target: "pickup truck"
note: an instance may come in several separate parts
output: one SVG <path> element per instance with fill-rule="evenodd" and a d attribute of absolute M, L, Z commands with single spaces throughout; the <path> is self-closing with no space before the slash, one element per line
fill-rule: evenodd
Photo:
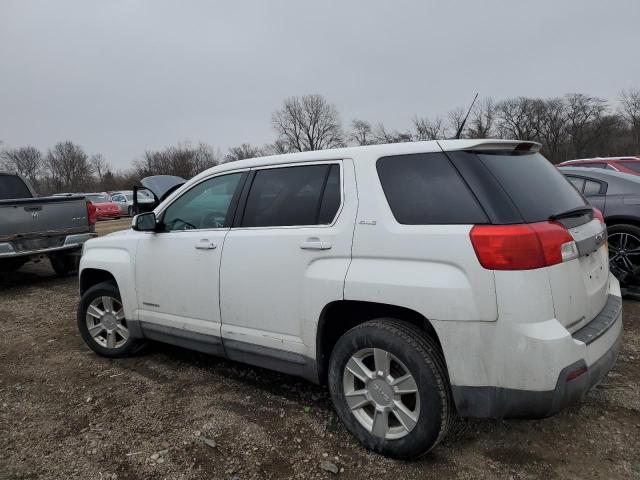
<path fill-rule="evenodd" d="M 76 270 L 78 265 L 83 243 L 94 236 L 96 217 L 95 207 L 80 195 L 44 197 L 38 197 L 29 183 L 20 174 L 0 172 L 0 272 L 4 272 L 16 270 L 29 261 L 38 261 L 47 256 L 57 275 L 66 275 Z"/>

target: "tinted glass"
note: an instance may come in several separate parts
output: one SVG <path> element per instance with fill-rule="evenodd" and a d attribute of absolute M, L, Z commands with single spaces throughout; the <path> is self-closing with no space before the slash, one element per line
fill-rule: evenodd
<path fill-rule="evenodd" d="M 341 202 L 340 177 L 340 169 L 339 165 L 335 164 L 331 166 L 324 191 L 324 193 L 317 222 L 319 224 L 330 224 L 333 220 L 337 212 Z"/>
<path fill-rule="evenodd" d="M 377 169 L 382 186 L 390 207 L 396 220 L 402 224 L 466 224 L 487 223 L 488 219 L 475 198 L 457 171 L 443 153 L 429 153 L 393 156 L 380 158 L 377 163 Z"/>
<path fill-rule="evenodd" d="M 583 191 L 584 185 L 585 180 L 581 178 L 571 176 L 567 176 L 567 179 L 575 186 L 577 190 L 581 192 Z"/>
<path fill-rule="evenodd" d="M 583 192 L 585 196 L 596 195 L 600 194 L 601 185 L 600 183 L 593 181 L 589 180 L 585 180 L 585 184 Z"/>
<path fill-rule="evenodd" d="M 31 198 L 32 196 L 28 188 L 20 177 L 13 175 L 0 175 L 0 200 L 14 199 Z"/>
<path fill-rule="evenodd" d="M 104 195 L 86 195 L 85 198 L 93 203 L 102 203 L 109 202 L 110 198 Z"/>
<path fill-rule="evenodd" d="M 539 153 L 523 155 L 479 154 L 476 155 L 492 173 L 507 193 L 521 214 L 524 221 L 529 223 L 548 220 L 549 216 L 575 208 L 585 206 L 586 202 L 580 194 L 568 184 L 562 173 Z"/>
<path fill-rule="evenodd" d="M 192 188 L 177 199 L 166 209 L 162 219 L 165 231 L 220 228 L 228 225 L 231 203 L 243 173 L 236 173 L 212 178 L 201 183 Z"/>
<path fill-rule="evenodd" d="M 242 226 L 249 227 L 280 226 L 311 225 L 317 224 L 322 190 L 326 180 L 329 165 L 313 165 L 309 166 L 275 168 L 260 170 L 256 172 L 247 200 L 242 222 Z"/>
<path fill-rule="evenodd" d="M 620 162 L 623 166 L 637 172 L 640 172 L 640 162 L 636 162 L 624 161 L 622 162 Z"/>

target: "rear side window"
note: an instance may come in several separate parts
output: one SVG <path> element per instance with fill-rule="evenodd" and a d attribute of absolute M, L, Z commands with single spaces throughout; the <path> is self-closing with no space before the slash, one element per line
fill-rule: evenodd
<path fill-rule="evenodd" d="M 539 153 L 520 155 L 492 154 L 482 154 L 478 153 L 477 157 L 498 181 L 512 201 L 526 223 L 530 223 L 548 220 L 550 216 L 575 208 L 585 206 L 586 202 L 577 190 L 570 186 L 562 173 Z"/>
<path fill-rule="evenodd" d="M 31 193 L 26 185 L 19 176 L 11 175 L 0 175 L 0 200 L 30 198 L 32 198 Z"/>
<path fill-rule="evenodd" d="M 640 172 L 640 162 L 626 161 L 622 161 L 624 162 L 620 162 L 623 166 L 637 172 Z"/>
<path fill-rule="evenodd" d="M 263 169 L 256 172 L 249 192 L 241 226 L 246 227 L 266 227 L 315 225 L 331 223 L 340 205 L 340 173 L 338 164 L 331 165 L 316 165 Z"/>
<path fill-rule="evenodd" d="M 598 182 L 589 180 L 585 180 L 585 184 L 583 192 L 585 196 L 591 196 L 600 194 L 601 186 L 602 185 Z"/>
<path fill-rule="evenodd" d="M 382 157 L 377 162 L 377 170 L 383 189 L 392 212 L 397 221 L 402 224 L 413 225 L 436 224 L 475 224 L 488 222 L 487 217 L 463 179 L 443 153 L 424 153 Z"/>

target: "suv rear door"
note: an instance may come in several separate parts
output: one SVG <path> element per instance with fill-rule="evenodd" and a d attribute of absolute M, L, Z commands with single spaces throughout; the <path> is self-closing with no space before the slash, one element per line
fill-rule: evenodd
<path fill-rule="evenodd" d="M 225 241 L 220 274 L 222 334 L 225 351 L 229 358 L 259 365 L 269 361 L 280 362 L 274 368 L 299 374 L 304 362 L 304 357 L 312 354 L 315 347 L 315 327 L 322 310 L 327 304 L 343 298 L 344 280 L 350 259 L 353 229 L 357 204 L 355 177 L 351 159 L 325 162 L 271 166 L 254 169 L 247 183 L 234 224 Z"/>

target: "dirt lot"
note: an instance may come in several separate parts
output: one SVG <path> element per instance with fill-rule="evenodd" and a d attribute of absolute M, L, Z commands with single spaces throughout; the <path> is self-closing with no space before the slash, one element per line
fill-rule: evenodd
<path fill-rule="evenodd" d="M 583 402 L 550 419 L 533 421 L 496 421 L 458 420 L 447 440 L 423 460 L 412 462 L 396 462 L 367 452 L 350 437 L 336 419 L 326 389 L 295 378 L 167 346 L 153 345 L 135 358 L 113 361 L 97 357 L 84 345 L 76 330 L 77 279 L 55 277 L 48 264 L 30 265 L 0 282 L 0 479 L 164 479 L 333 478 L 442 478 L 640 478 L 640 302 L 625 300 L 625 342 L 617 364 L 604 383 L 589 394 Z M 102 232 L 129 225 L 126 219 L 99 224 Z M 343 470 L 337 476 L 319 468 L 322 461 L 330 461 Z"/>

